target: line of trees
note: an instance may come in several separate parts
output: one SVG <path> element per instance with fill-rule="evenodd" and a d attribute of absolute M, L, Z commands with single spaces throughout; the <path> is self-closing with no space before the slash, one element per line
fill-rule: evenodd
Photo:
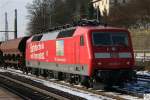
<path fill-rule="evenodd" d="M 81 18 L 87 18 L 91 19 L 94 18 L 94 10 L 93 5 L 89 2 L 92 0 L 33 0 L 33 2 L 32 3 L 27 5 L 28 13 L 29 13 L 27 17 L 28 17 L 29 20 L 28 27 L 29 32 L 33 34 L 40 33 L 51 28 L 52 27 L 67 24 L 72 23 L 72 22 L 80 19 Z"/>
<path fill-rule="evenodd" d="M 93 0 L 33 0 L 33 2 L 32 3 L 27 5 L 28 13 L 29 13 L 27 17 L 28 17 L 29 21 L 28 25 L 28 29 L 29 33 L 35 34 L 37 33 L 41 33 L 53 27 L 66 24 L 72 23 L 72 22 L 81 19 L 79 18 L 96 19 L 96 11 L 94 8 L 92 3 L 89 3 Z M 142 27 L 147 28 L 150 26 L 150 8 L 149 3 L 150 5 L 150 0 L 128 0 L 130 1 L 124 4 L 116 4 L 113 6 L 111 6 L 110 12 L 109 16 L 105 15 L 103 19 L 99 19 L 104 21 L 102 22 L 108 22 L 108 24 L 117 26 L 121 26 L 129 28 L 129 27 L 136 28 Z"/>

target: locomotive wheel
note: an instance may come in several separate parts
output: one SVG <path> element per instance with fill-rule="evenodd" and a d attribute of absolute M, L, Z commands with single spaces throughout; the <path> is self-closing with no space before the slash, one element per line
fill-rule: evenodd
<path fill-rule="evenodd" d="M 23 66 L 22 65 L 21 69 L 23 72 L 24 75 L 25 73 L 28 74 L 28 70 L 27 67 Z"/>
<path fill-rule="evenodd" d="M 74 82 L 73 75 L 68 73 L 66 73 L 65 76 L 65 80 L 71 84 L 75 83 Z"/>
<path fill-rule="evenodd" d="M 65 73 L 64 77 L 65 75 L 65 81 L 71 83 L 70 80 L 71 80 L 70 75 L 71 74 Z"/>
<path fill-rule="evenodd" d="M 95 80 L 93 78 L 86 76 L 82 76 L 81 81 L 81 85 L 85 86 L 87 88 L 93 88 Z"/>
<path fill-rule="evenodd" d="M 54 76 L 55 79 L 62 80 L 62 72 L 53 72 Z"/>
<path fill-rule="evenodd" d="M 46 77 L 44 78 L 48 77 L 48 70 L 43 70 L 44 72 L 43 73 L 43 77 Z"/>
<path fill-rule="evenodd" d="M 26 73 L 27 75 L 29 71 L 27 67 L 24 68 Z"/>
<path fill-rule="evenodd" d="M 4 66 L 4 69 L 7 70 L 7 66 Z"/>
<path fill-rule="evenodd" d="M 63 73 L 62 72 L 58 72 L 58 78 L 59 80 L 63 80 Z"/>
<path fill-rule="evenodd" d="M 74 83 L 77 85 L 81 83 L 81 77 L 79 75 L 75 75 L 74 79 Z"/>
<path fill-rule="evenodd" d="M 25 71 L 24 67 L 21 67 L 21 71 L 22 71 L 24 75 Z"/>
<path fill-rule="evenodd" d="M 82 76 L 81 81 L 81 85 L 85 86 L 85 87 L 89 88 L 89 77 L 85 76 Z"/>
<path fill-rule="evenodd" d="M 49 79 L 54 78 L 54 75 L 52 71 L 48 70 L 47 69 L 48 77 Z"/>
<path fill-rule="evenodd" d="M 34 69 L 34 76 L 35 74 L 37 78 L 40 74 L 39 69 L 35 68 L 37 69 Z"/>

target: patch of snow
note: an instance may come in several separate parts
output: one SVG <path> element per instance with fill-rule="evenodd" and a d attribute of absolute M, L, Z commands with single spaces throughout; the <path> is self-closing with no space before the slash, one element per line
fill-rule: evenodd
<path fill-rule="evenodd" d="M 137 71 L 138 76 L 139 75 L 143 75 L 150 76 L 150 72 L 148 71 Z"/>
<path fill-rule="evenodd" d="M 137 97 L 132 97 L 128 95 L 120 95 L 121 97 L 127 100 L 144 100 Z"/>
<path fill-rule="evenodd" d="M 6 70 L 0 68 L 0 72 L 6 72 Z"/>
<path fill-rule="evenodd" d="M 137 81 L 137 84 L 142 84 L 144 85 L 148 82 L 142 81 Z"/>
<path fill-rule="evenodd" d="M 118 96 L 125 99 L 126 100 L 144 100 L 137 97 L 134 97 L 132 96 L 119 93 L 111 92 L 107 92 L 107 94 L 114 95 L 114 96 Z"/>
<path fill-rule="evenodd" d="M 82 97 L 89 100 L 105 100 L 103 99 L 107 100 L 111 100 L 111 98 L 109 98 L 97 95 L 87 92 L 80 90 L 78 90 L 74 88 L 72 88 L 58 84 L 49 82 L 47 81 L 43 81 L 42 83 L 47 86 L 50 87 L 63 91 L 68 93 Z"/>
<path fill-rule="evenodd" d="M 13 69 L 11 68 L 7 68 L 7 70 L 12 71 L 14 71 L 18 73 L 24 73 L 20 70 Z"/>

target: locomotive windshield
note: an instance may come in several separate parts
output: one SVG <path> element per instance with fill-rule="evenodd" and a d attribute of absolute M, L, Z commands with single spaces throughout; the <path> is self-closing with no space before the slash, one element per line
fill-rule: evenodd
<path fill-rule="evenodd" d="M 129 42 L 128 44 L 128 34 L 124 32 L 93 32 L 92 35 L 93 40 L 93 44 L 96 46 L 105 46 L 106 44 L 106 46 L 110 45 L 123 46 L 128 46 Z"/>

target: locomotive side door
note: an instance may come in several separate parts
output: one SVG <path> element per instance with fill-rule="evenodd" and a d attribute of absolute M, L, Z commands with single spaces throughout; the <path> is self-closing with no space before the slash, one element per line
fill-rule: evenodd
<path fill-rule="evenodd" d="M 84 51 L 84 47 L 83 49 L 84 43 L 84 38 L 82 34 L 78 39 L 79 42 L 76 43 L 76 64 L 81 64 L 81 60 L 83 60 L 82 57 L 83 59 L 82 54 Z"/>
<path fill-rule="evenodd" d="M 77 39 L 77 42 L 75 42 L 75 62 L 76 64 L 80 64 L 80 44 L 78 36 L 76 39 Z"/>

